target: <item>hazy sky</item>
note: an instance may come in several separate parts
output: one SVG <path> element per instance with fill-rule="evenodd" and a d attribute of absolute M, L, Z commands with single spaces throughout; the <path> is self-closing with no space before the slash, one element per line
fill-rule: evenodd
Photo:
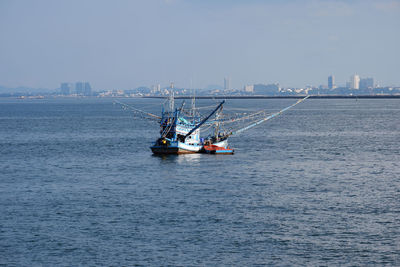
<path fill-rule="evenodd" d="M 386 0 L 377 1 L 363 0 L 338 1 L 320 0 L 288 1 L 234 0 L 115 0 L 111 1 L 95 0 L 0 0 L 0 85 L 12 87 L 23 86 L 51 88 L 57 88 L 61 82 L 89 81 L 94 89 L 126 89 L 159 83 L 165 86 L 173 80 L 177 87 L 204 87 L 210 84 L 223 84 L 223 78 L 229 75 L 233 87 L 241 88 L 246 84 L 279 82 L 284 86 L 302 87 L 308 84 L 316 85 L 327 84 L 327 75 L 334 74 L 339 85 L 345 83 L 352 74 L 356 73 L 363 77 L 372 76 L 384 85 L 400 85 L 400 1 Z"/>

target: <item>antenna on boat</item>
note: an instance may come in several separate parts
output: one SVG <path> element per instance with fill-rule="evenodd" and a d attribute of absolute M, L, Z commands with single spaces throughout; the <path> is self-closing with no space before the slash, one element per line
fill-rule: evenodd
<path fill-rule="evenodd" d="M 172 113 L 174 110 L 174 90 L 173 92 L 174 87 L 174 83 L 172 82 L 171 81 L 170 88 L 169 104 L 169 108 Z"/>
<path fill-rule="evenodd" d="M 193 95 L 191 103 L 191 115 L 193 118 L 194 120 L 195 114 L 195 90 L 192 88 Z"/>

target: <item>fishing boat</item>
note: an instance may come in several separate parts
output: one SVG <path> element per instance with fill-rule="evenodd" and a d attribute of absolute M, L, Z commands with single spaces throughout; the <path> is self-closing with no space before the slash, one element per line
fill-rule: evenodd
<path fill-rule="evenodd" d="M 184 104 L 182 104 L 180 108 L 174 108 L 174 97 L 172 93 L 169 99 L 169 110 L 165 111 L 163 109 L 160 124 L 160 136 L 156 141 L 154 145 L 150 147 L 154 154 L 183 154 L 204 152 L 204 139 L 200 139 L 200 127 L 213 115 L 221 108 L 225 101 L 222 101 L 208 116 L 201 120 L 194 111 L 194 102 L 192 102 L 192 108 L 188 116 L 183 112 Z M 222 145 L 222 142 L 217 142 L 216 145 Z"/>
<path fill-rule="evenodd" d="M 221 101 L 208 115 L 202 116 L 196 112 L 195 101 L 193 97 L 191 108 L 187 110 L 184 109 L 185 103 L 184 101 L 179 108 L 175 108 L 174 94 L 171 92 L 168 98 L 168 105 L 162 108 L 161 117 L 141 110 L 120 102 L 116 101 L 117 103 L 122 105 L 125 109 L 129 109 L 142 116 L 158 121 L 160 125 L 160 135 L 150 148 L 154 154 L 181 154 L 196 153 L 219 154 L 234 154 L 234 150 L 228 146 L 228 138 L 233 135 L 237 135 L 277 116 L 288 110 L 308 98 L 309 96 L 304 97 L 293 104 L 277 112 L 270 114 L 266 114 L 265 111 L 260 111 L 235 117 L 230 116 L 226 117 L 222 116 L 223 107 L 225 100 Z M 214 130 L 204 138 L 200 137 L 200 131 L 202 127 L 212 128 Z M 228 125 L 237 122 L 246 122 L 246 125 L 237 126 L 224 129 Z"/>

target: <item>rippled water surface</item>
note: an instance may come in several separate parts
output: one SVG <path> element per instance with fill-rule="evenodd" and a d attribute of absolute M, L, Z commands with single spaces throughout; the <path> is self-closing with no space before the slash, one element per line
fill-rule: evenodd
<path fill-rule="evenodd" d="M 138 120 L 107 99 L 66 99 L 32 100 L 0 99 L 0 266 L 96 266 L 200 266 L 309 265 L 400 265 L 400 100 L 364 99 L 335 100 L 309 99 L 281 116 L 230 140 L 230 144 L 237 152 L 233 155 L 190 155 L 159 157 L 152 155 L 149 147 L 158 134 L 158 125 L 148 120 Z M 294 100 L 227 100 L 226 108 L 256 110 L 266 108 L 273 112 L 291 104 Z M 159 114 L 161 99 L 128 99 L 122 101 Z M 199 100 L 198 105 L 215 104 L 214 100 Z"/>

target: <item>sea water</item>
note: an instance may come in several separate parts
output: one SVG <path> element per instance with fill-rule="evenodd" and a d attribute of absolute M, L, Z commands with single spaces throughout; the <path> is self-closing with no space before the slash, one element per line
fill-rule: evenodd
<path fill-rule="evenodd" d="M 12 266 L 169 266 L 346 265 L 400 265 L 400 99 L 309 99 L 275 119 L 229 139 L 235 155 L 212 155 L 200 154 L 173 156 L 153 156 L 149 148 L 159 135 L 159 127 L 156 122 L 137 118 L 108 99 L 0 99 L 0 265 Z M 263 109 L 273 112 L 292 104 L 296 100 L 286 99 L 228 100 L 224 107 L 252 111 Z M 160 114 L 162 99 L 126 99 L 121 101 L 156 114 Z M 197 106 L 217 104 L 215 100 L 198 100 Z"/>

